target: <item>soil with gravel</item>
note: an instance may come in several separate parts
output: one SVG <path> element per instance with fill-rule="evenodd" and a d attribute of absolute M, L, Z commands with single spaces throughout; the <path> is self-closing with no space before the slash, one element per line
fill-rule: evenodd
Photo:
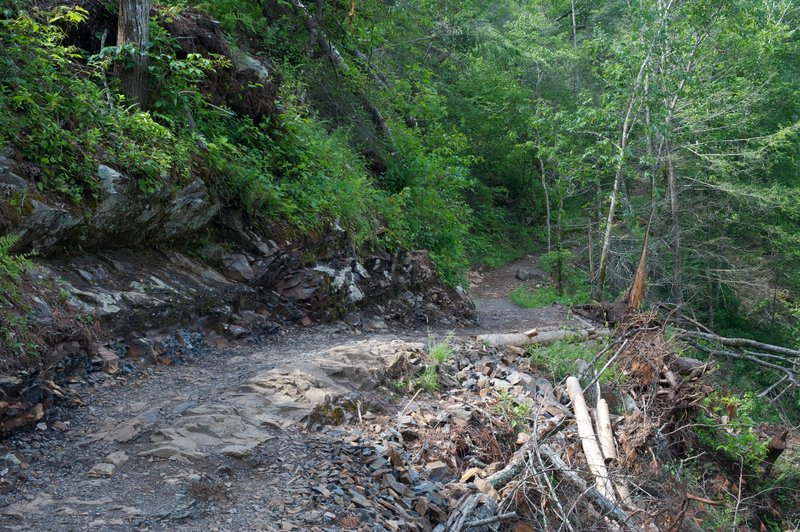
<path fill-rule="evenodd" d="M 527 256 L 484 274 L 478 284 L 471 288 L 470 295 L 476 305 L 480 327 L 488 332 L 517 332 L 535 326 L 544 328 L 555 327 L 566 322 L 569 318 L 568 309 L 562 305 L 554 305 L 533 309 L 523 309 L 514 304 L 509 297 L 512 291 L 521 286 L 527 286 L 543 278 L 546 274 L 537 266 L 537 257 Z M 522 280 L 518 278 L 527 276 L 535 278 L 531 280 Z"/>
<path fill-rule="evenodd" d="M 333 346 L 366 339 L 424 341 L 431 335 L 441 337 L 451 332 L 439 329 L 361 334 L 344 325 L 327 325 L 292 331 L 262 344 L 226 350 L 197 350 L 177 366 L 152 366 L 125 377 L 93 373 L 85 383 L 76 383 L 72 399 L 56 406 L 45 421 L 32 430 L 20 432 L 4 440 L 0 454 L 0 528 L 12 530 L 386 530 L 374 521 L 368 507 L 378 505 L 380 492 L 364 465 L 371 451 L 359 445 L 358 437 L 339 427 L 312 431 L 296 426 L 290 430 L 267 426 L 268 436 L 248 455 L 237 457 L 218 453 L 193 461 L 176 455 L 165 459 L 139 454 L 152 446 L 149 437 L 156 428 L 170 426 L 188 409 L 211 403 L 259 372 L 305 360 Z M 540 309 L 519 309 L 508 298 L 509 293 L 524 282 L 515 278 L 518 268 L 537 272 L 534 259 L 529 257 L 483 275 L 483 281 L 470 291 L 479 312 L 479 327 L 452 331 L 456 335 L 555 327 L 568 319 L 568 309 L 556 306 Z M 127 438 L 110 439 L 97 436 L 130 424 L 131 419 L 143 420 Z M 109 476 L 94 470 L 104 462 L 118 462 Z"/>

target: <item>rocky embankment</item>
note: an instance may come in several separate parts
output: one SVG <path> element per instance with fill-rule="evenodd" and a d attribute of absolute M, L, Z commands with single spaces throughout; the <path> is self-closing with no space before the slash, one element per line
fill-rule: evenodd
<path fill-rule="evenodd" d="M 424 251 L 355 251 L 344 231 L 334 225 L 327 234 L 301 241 L 273 241 L 248 227 L 237 212 L 223 211 L 199 179 L 176 192 L 165 191 L 144 197 L 124 173 L 100 164 L 97 171 L 104 192 L 101 201 L 79 214 L 41 195 L 20 204 L 11 201 L 33 186 L 15 173 L 15 160 L 0 158 L 2 211 L 13 213 L 3 221 L 4 229 L 19 235 L 18 250 L 30 252 L 34 266 L 14 302 L 0 309 L 6 340 L 3 344 L 4 375 L 0 379 L 0 430 L 6 431 L 40 421 L 50 404 L 94 370 L 127 374 L 146 364 L 178 364 L 186 353 L 208 348 L 218 349 L 280 333 L 283 328 L 340 320 L 355 330 L 383 330 L 389 325 L 445 324 L 468 323 L 474 318 L 474 307 L 465 294 L 443 285 Z"/>

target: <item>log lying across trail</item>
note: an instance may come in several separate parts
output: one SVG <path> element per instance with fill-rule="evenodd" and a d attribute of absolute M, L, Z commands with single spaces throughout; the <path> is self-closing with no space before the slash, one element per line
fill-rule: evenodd
<path fill-rule="evenodd" d="M 525 333 L 503 333 L 478 335 L 477 340 L 491 346 L 508 346 L 525 347 L 535 345 L 547 345 L 560 340 L 567 340 L 582 341 L 591 339 L 608 334 L 609 330 L 590 327 L 588 328 L 574 330 L 560 329 L 549 331 L 543 331 L 539 332 L 535 330 L 529 331 Z"/>

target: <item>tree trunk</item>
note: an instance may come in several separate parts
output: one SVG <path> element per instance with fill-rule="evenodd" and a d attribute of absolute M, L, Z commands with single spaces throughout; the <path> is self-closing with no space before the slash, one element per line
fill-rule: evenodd
<path fill-rule="evenodd" d="M 543 159 L 539 158 L 541 178 L 541 182 L 543 189 L 545 198 L 546 214 L 547 245 L 547 249 L 548 253 L 552 251 L 551 228 L 551 215 L 549 194 L 546 179 L 546 174 Z"/>
<path fill-rule="evenodd" d="M 606 275 L 608 255 L 610 250 L 610 240 L 621 183 L 624 178 L 625 152 L 630 134 L 634 121 L 634 109 L 645 70 L 650 59 L 649 50 L 641 65 L 633 85 L 620 135 L 620 141 L 618 147 L 618 158 L 606 226 L 599 262 L 599 269 L 593 295 L 596 300 L 602 300 Z"/>
<path fill-rule="evenodd" d="M 148 73 L 147 56 L 142 52 L 146 49 L 149 39 L 149 24 L 150 0 L 120 0 L 119 7 L 117 46 L 129 45 L 134 48 L 129 62 L 118 61 L 115 66 L 115 72 L 120 81 L 122 92 L 128 100 L 139 105 L 143 109 L 147 109 Z"/>
<path fill-rule="evenodd" d="M 667 172 L 667 187 L 669 191 L 669 197 L 673 235 L 674 264 L 673 279 L 673 290 L 677 312 L 677 316 L 680 317 L 683 302 L 682 293 L 683 289 L 682 284 L 681 257 L 681 231 L 679 217 L 679 209 L 676 172 L 670 144 L 667 150 L 667 159 L 666 164 Z"/>

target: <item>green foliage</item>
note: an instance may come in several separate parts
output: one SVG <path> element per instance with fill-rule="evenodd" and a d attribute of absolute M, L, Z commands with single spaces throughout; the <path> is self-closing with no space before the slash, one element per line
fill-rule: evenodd
<path fill-rule="evenodd" d="M 439 341 L 435 341 L 433 338 L 429 338 L 428 345 L 428 353 L 435 365 L 439 366 L 449 360 L 454 354 L 454 350 L 452 346 L 452 334 Z"/>
<path fill-rule="evenodd" d="M 756 408 L 757 401 L 752 393 L 745 393 L 741 397 L 715 393 L 703 400 L 702 409 L 696 418 L 697 426 L 695 431 L 701 443 L 714 449 L 721 451 L 737 462 L 741 461 L 750 468 L 757 468 L 762 462 L 766 455 L 766 444 L 762 443 L 755 432 L 755 423 L 752 417 Z"/>
<path fill-rule="evenodd" d="M 427 366 L 424 371 L 414 378 L 411 384 L 412 389 L 421 389 L 431 393 L 439 391 L 440 387 L 440 383 L 438 369 L 436 365 Z"/>
<path fill-rule="evenodd" d="M 571 375 L 576 375 L 579 369 L 577 362 L 579 360 L 590 361 L 593 357 L 597 344 L 593 342 L 570 342 L 568 338 L 554 342 L 546 346 L 535 346 L 529 350 L 531 366 L 546 373 L 555 382 L 560 381 Z M 600 377 L 600 383 L 618 382 L 623 377 L 612 364 Z M 595 364 L 594 369 L 599 371 L 606 362 L 602 356 Z"/>
<path fill-rule="evenodd" d="M 25 269 L 30 266 L 30 262 L 25 255 L 12 254 L 11 250 L 18 241 L 17 235 L 2 235 L 0 238 L 0 304 L 9 304 L 16 293 L 17 288 L 16 285 Z"/>
<path fill-rule="evenodd" d="M 109 106 L 106 95 L 98 82 L 102 80 L 111 57 L 107 50 L 84 64 L 82 52 L 73 46 L 64 45 L 65 27 L 83 22 L 87 13 L 80 8 L 62 8 L 43 20 L 23 13 L 16 18 L 0 21 L 0 57 L 8 71 L 0 80 L 0 143 L 11 143 L 19 149 L 24 159 L 38 165 L 42 171 L 37 183 L 38 190 L 59 193 L 76 205 L 97 199 L 99 191 L 96 166 L 98 159 L 123 169 L 137 180 L 143 192 L 150 192 L 171 177 L 178 180 L 187 178 L 193 147 L 192 139 L 174 133 L 147 113 L 125 108 L 124 103 L 112 95 L 113 105 Z M 194 87 L 186 83 L 177 83 L 170 88 L 175 91 L 189 91 Z M 179 71 L 195 68 L 186 64 L 175 68 Z M 163 80 L 172 78 L 156 72 Z"/>
<path fill-rule="evenodd" d="M 541 308 L 555 303 L 567 305 L 573 305 L 587 303 L 590 299 L 588 290 L 585 286 L 577 290 L 572 294 L 567 294 L 559 295 L 554 286 L 544 286 L 540 288 L 522 286 L 513 290 L 510 296 L 512 301 L 519 306 L 523 308 Z"/>
<path fill-rule="evenodd" d="M 498 392 L 497 401 L 495 408 L 496 413 L 508 422 L 514 429 L 527 427 L 530 419 L 531 411 L 530 406 L 526 404 L 518 402 L 515 396 L 510 393 L 507 389 L 501 388 Z"/>
<path fill-rule="evenodd" d="M 443 339 L 436 342 L 433 338 L 429 338 L 427 346 L 429 361 L 425 368 L 408 382 L 402 381 L 398 386 L 402 388 L 407 386 L 410 390 L 424 390 L 430 393 L 433 393 L 440 390 L 441 386 L 440 379 L 440 374 L 444 369 L 444 364 L 454 356 L 454 350 L 452 344 L 452 336 L 448 336 Z"/>
<path fill-rule="evenodd" d="M 513 290 L 510 296 L 513 302 L 522 308 L 538 308 L 550 305 L 555 303 L 569 305 L 586 303 L 590 300 L 588 288 L 580 272 L 573 266 L 572 255 L 569 251 L 562 250 L 543 254 L 539 259 L 540 267 L 549 273 L 552 284 L 537 287 L 531 286 L 522 286 Z"/>

